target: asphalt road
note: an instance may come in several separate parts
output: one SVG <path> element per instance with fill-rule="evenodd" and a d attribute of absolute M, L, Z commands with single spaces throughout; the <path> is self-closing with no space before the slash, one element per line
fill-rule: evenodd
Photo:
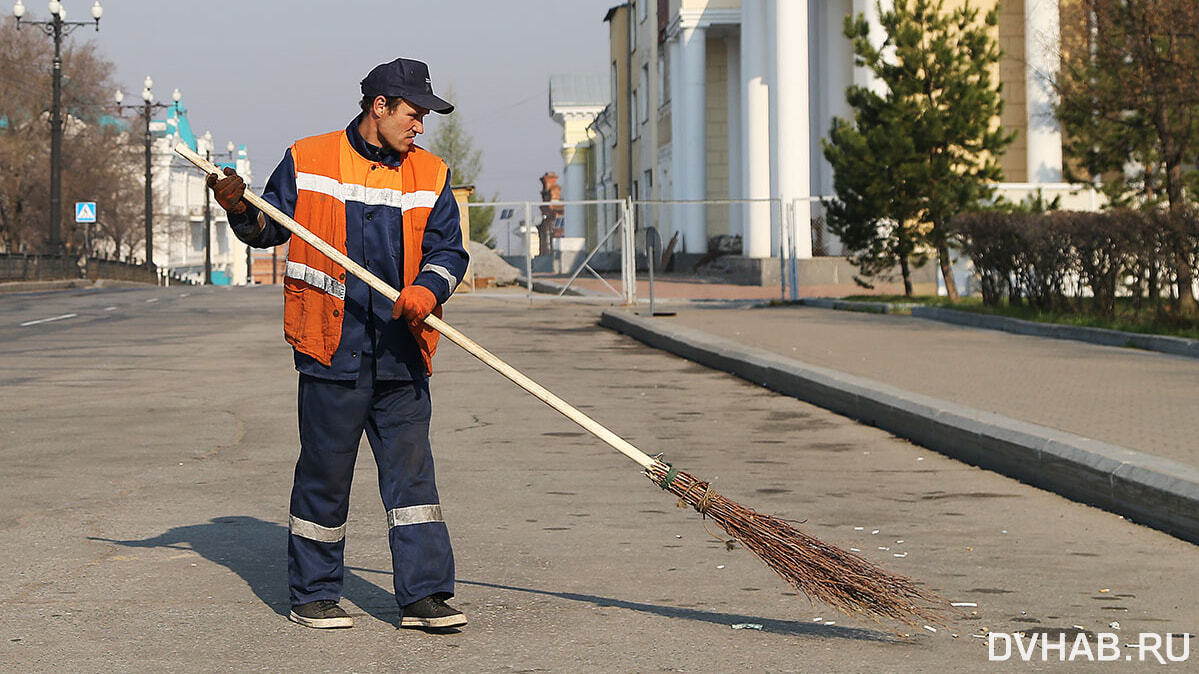
<path fill-rule="evenodd" d="M 279 289 L 146 288 L 0 295 L 0 661 L 17 671 L 230 671 L 299 669 L 311 671 L 903 671 L 1072 668 L 1051 651 L 1049 661 L 989 663 L 985 632 L 1066 635 L 1067 653 L 1077 634 L 1117 633 L 1122 647 L 1146 633 L 1194 634 L 1199 623 L 1199 549 L 1158 532 L 927 451 L 873 429 L 662 353 L 597 327 L 595 306 L 524 301 L 523 295 L 453 299 L 446 319 L 643 449 L 709 480 L 729 498 L 800 521 L 812 535 L 862 552 L 893 571 L 913 576 L 952 601 L 970 603 L 936 633 L 847 617 L 797 596 L 743 549 L 731 551 L 620 456 L 448 343 L 436 361 L 434 441 L 443 505 L 457 554 L 458 604 L 472 621 L 460 633 L 432 634 L 396 629 L 382 509 L 369 450 L 361 451 L 349 524 L 345 604 L 358 621 L 355 629 L 320 633 L 286 621 L 286 507 L 297 446 L 292 358 L 281 337 Z M 1138 671 L 1141 653 L 1125 646 L 1116 662 L 1093 664 L 1087 670 Z"/>

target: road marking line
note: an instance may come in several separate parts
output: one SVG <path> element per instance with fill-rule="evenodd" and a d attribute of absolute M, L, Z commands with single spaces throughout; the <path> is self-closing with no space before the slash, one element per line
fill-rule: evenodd
<path fill-rule="evenodd" d="M 153 303 L 159 301 L 159 298 L 152 298 L 145 301 L 148 303 Z"/>
<path fill-rule="evenodd" d="M 54 317 L 29 321 L 20 324 L 21 327 L 31 326 L 33 325 L 67 319 L 78 316 L 74 313 L 70 313 Z"/>
<path fill-rule="evenodd" d="M 106 311 L 113 311 L 117 310 L 117 307 L 115 306 L 110 306 L 103 309 Z"/>
<path fill-rule="evenodd" d="M 190 293 L 182 293 L 178 296 L 181 298 L 184 298 L 189 296 Z"/>

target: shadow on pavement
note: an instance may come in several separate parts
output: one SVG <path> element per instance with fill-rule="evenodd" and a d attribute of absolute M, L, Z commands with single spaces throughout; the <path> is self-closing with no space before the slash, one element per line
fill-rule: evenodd
<path fill-rule="evenodd" d="M 637 602 L 579 593 L 561 592 L 475 581 L 456 579 L 457 584 L 528 593 L 588 603 L 601 607 L 616 607 L 671 618 L 705 622 L 728 627 L 740 623 L 761 624 L 763 631 L 796 636 L 808 636 L 894 643 L 912 643 L 896 634 L 873 630 L 808 622 L 768 619 L 753 616 Z M 390 575 L 391 571 L 385 571 L 347 566 L 347 570 L 351 569 L 358 572 Z"/>
<path fill-rule="evenodd" d="M 287 527 L 248 516 L 215 517 L 207 523 L 173 528 L 155 537 L 137 540 L 122 540 L 94 537 L 87 538 L 133 548 L 166 548 L 194 551 L 208 561 L 224 566 L 242 578 L 261 601 L 283 617 L 289 610 L 286 567 Z M 904 643 L 897 635 L 881 631 L 808 622 L 768 619 L 753 616 L 631 601 L 580 593 L 554 591 L 458 579 L 459 584 L 534 594 L 587 603 L 597 606 L 621 608 L 664 617 L 703 622 L 724 626 L 740 623 L 754 623 L 762 625 L 764 631 L 788 635 Z M 372 617 L 393 624 L 398 623 L 398 613 L 393 594 L 363 577 L 363 573 L 391 576 L 392 572 L 346 565 L 342 595 Z"/>
<path fill-rule="evenodd" d="M 808 622 L 769 619 L 741 614 L 734 614 L 630 601 L 579 593 L 553 591 L 458 579 L 456 583 L 536 594 L 589 603 L 601 607 L 615 607 L 672 618 L 706 622 L 727 627 L 740 623 L 762 624 L 762 630 L 786 635 L 849 639 L 861 641 L 905 642 L 895 635 L 873 630 Z"/>
<path fill-rule="evenodd" d="M 244 580 L 259 599 L 281 616 L 286 616 L 290 608 L 286 563 L 288 529 L 282 525 L 247 516 L 226 516 L 211 519 L 208 523 L 175 527 L 155 537 L 138 540 L 120 540 L 88 536 L 89 540 L 101 541 L 134 548 L 167 548 L 193 551 L 210 561 L 228 568 Z M 392 593 L 356 574 L 347 565 L 343 583 L 343 596 L 375 619 L 394 624 L 398 623 L 398 608 Z"/>

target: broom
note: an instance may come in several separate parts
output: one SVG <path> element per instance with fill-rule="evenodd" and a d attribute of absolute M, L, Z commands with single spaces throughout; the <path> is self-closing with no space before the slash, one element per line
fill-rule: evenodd
<path fill-rule="evenodd" d="M 891 574 L 861 557 L 824 542 L 796 529 L 777 516 L 762 514 L 716 493 L 709 484 L 655 457 L 651 457 L 521 373 L 442 320 L 430 314 L 424 323 L 641 466 L 651 481 L 679 498 L 679 503 L 691 506 L 704 517 L 712 519 L 732 538 L 750 550 L 797 591 L 850 614 L 860 614 L 875 620 L 887 617 L 912 626 L 927 622 L 944 623 L 939 613 L 945 606 L 945 601 L 908 578 Z M 248 189 L 243 197 L 269 217 L 338 263 L 394 304 L 399 292 Z M 218 168 L 181 143 L 174 150 L 207 173 L 219 173 Z"/>

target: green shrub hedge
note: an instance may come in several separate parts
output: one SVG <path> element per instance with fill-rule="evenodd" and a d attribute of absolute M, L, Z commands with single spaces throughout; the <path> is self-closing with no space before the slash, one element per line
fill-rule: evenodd
<path fill-rule="evenodd" d="M 1133 296 L 1138 311 L 1146 298 L 1158 309 L 1162 297 L 1178 297 L 1176 273 L 1179 263 L 1187 264 L 1199 276 L 1199 215 L 1193 210 L 1184 212 L 1113 210 L 1104 212 L 1055 211 L 1044 213 L 975 212 L 960 215 L 954 220 L 962 249 L 970 258 L 979 277 L 984 305 L 998 306 L 1006 296 L 1010 305 L 1026 304 L 1042 311 L 1091 311 L 1108 317 L 1114 314 L 1116 296 Z"/>

